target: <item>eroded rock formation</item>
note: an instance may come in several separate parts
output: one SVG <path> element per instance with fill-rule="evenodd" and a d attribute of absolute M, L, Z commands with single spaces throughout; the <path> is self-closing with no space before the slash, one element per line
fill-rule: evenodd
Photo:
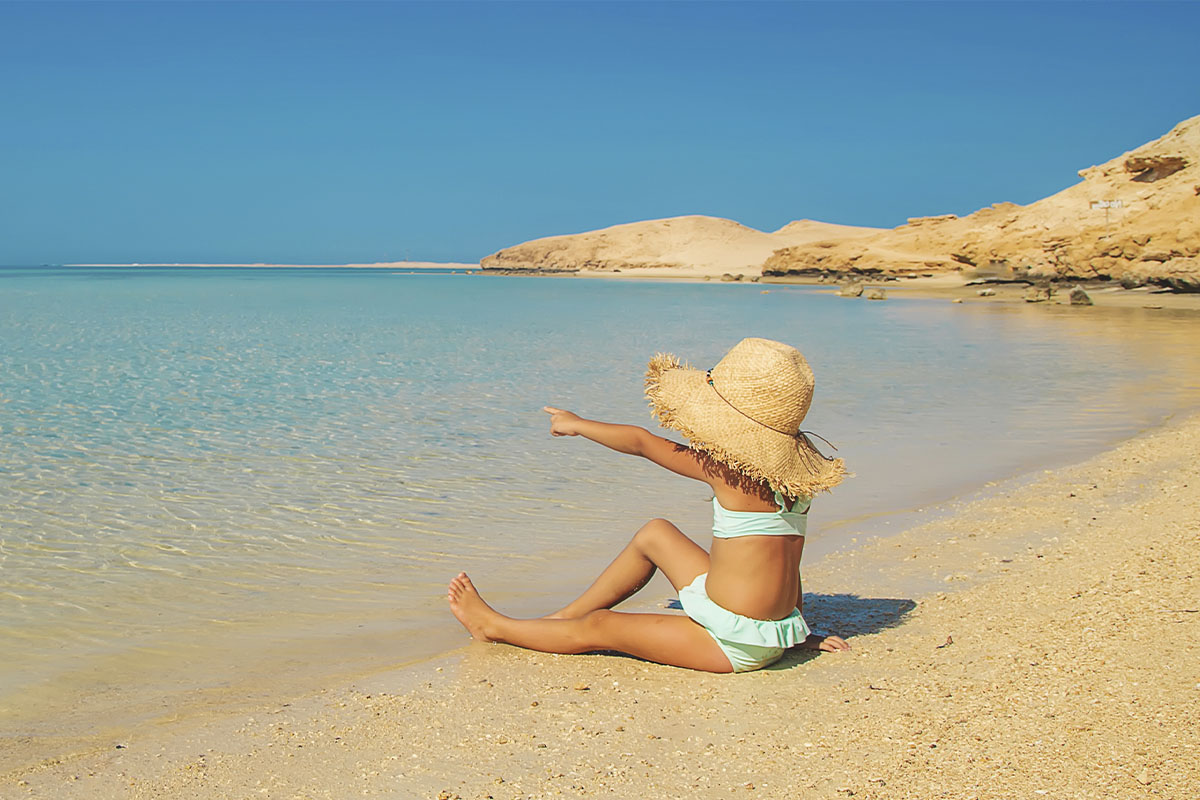
<path fill-rule="evenodd" d="M 1105 163 L 1079 172 L 1083 182 L 1027 206 L 1002 202 L 959 219 L 952 216 L 914 218 L 906 225 L 852 241 L 826 240 L 779 249 L 764 264 L 764 275 L 800 275 L 817 271 L 842 271 L 868 274 L 957 269 L 968 275 L 1044 280 L 1112 279 L 1128 285 L 1155 284 L 1183 291 L 1200 291 L 1200 199 L 1195 188 L 1200 168 L 1200 116 L 1181 123 L 1165 136 Z"/>

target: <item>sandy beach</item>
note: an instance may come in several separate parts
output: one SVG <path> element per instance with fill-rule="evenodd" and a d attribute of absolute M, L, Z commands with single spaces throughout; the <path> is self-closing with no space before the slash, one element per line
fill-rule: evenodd
<path fill-rule="evenodd" d="M 928 513 L 918 527 L 829 556 L 806 570 L 806 613 L 815 629 L 846 635 L 855 649 L 848 654 L 791 653 L 767 671 L 731 676 L 699 674 L 615 656 L 550 656 L 473 642 L 443 659 L 256 710 L 165 722 L 124 739 L 13 770 L 0 777 L 0 796 L 58 798 L 395 797 L 399 798 L 720 797 L 1000 798 L 1023 797 L 1179 798 L 1200 796 L 1196 705 L 1200 692 L 1197 520 L 1200 516 L 1200 416 L 1155 429 L 1075 466 L 1027 474 Z"/>

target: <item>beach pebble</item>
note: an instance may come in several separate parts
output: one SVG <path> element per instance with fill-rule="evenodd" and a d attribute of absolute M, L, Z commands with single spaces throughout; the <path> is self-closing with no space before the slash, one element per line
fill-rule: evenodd
<path fill-rule="evenodd" d="M 581 682 L 577 682 L 573 688 L 578 691 L 586 691 L 590 689 L 590 687 L 587 683 Z"/>
<path fill-rule="evenodd" d="M 995 296 L 996 293 L 994 289 L 990 288 L 985 288 L 977 291 L 977 295 L 982 297 L 986 297 Z"/>
<path fill-rule="evenodd" d="M 963 299 L 961 298 L 955 298 L 950 302 L 954 303 L 959 304 L 963 303 Z"/>
<path fill-rule="evenodd" d="M 1136 778 L 1139 783 L 1143 785 L 1148 785 L 1152 782 L 1147 768 L 1143 768 L 1138 774 Z"/>

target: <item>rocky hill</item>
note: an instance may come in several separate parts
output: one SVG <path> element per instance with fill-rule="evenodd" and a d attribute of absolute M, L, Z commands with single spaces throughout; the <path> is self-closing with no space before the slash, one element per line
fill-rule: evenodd
<path fill-rule="evenodd" d="M 877 233 L 879 229 L 844 226 L 805 220 L 790 223 L 774 233 L 761 232 L 727 219 L 695 215 L 623 224 L 591 232 L 542 238 L 502 250 L 483 259 L 480 264 L 485 270 L 552 271 L 669 271 L 700 275 L 717 276 L 726 273 L 759 275 L 764 261 L 780 248 L 833 238 L 848 241 Z"/>
<path fill-rule="evenodd" d="M 1129 285 L 1157 284 L 1181 291 L 1200 291 L 1200 119 L 1200 115 L 1182 122 L 1164 136 L 1101 165 L 1080 171 L 1082 182 L 1027 206 L 1002 202 L 960 218 L 953 215 L 915 218 L 895 229 L 862 228 L 801 220 L 768 234 L 726 219 L 690 216 L 619 225 L 592 232 L 539 239 L 499 251 L 480 261 L 485 269 L 537 271 L 625 271 L 718 276 L 725 272 L 785 276 L 959 272 L 965 276 L 1039 280 L 1117 280 Z"/>
<path fill-rule="evenodd" d="M 1156 284 L 1184 291 L 1200 291 L 1200 116 L 1182 122 L 1166 135 L 1103 164 L 1079 171 L 1082 182 L 1027 206 L 1002 202 L 959 219 L 953 215 L 911 219 L 906 225 L 850 241 L 836 237 L 779 249 L 763 264 L 764 275 L 792 275 L 851 272 L 870 273 L 959 270 L 968 275 L 1057 280 L 1118 280 L 1129 285 Z"/>

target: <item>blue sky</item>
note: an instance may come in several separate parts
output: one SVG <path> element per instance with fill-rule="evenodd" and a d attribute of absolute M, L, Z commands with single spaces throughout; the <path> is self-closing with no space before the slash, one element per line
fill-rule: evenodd
<path fill-rule="evenodd" d="M 410 259 L 471 261 L 522 240 L 637 220 L 696 213 L 727 217 L 767 231 L 799 218 L 878 226 L 900 225 L 909 216 L 970 211 L 998 201 L 1030 202 L 1076 182 L 1076 172 L 1156 137 L 1200 110 L 1200 3 L 622 3 L 0 2 L 0 264 L 179 261 L 325 263 Z"/>

